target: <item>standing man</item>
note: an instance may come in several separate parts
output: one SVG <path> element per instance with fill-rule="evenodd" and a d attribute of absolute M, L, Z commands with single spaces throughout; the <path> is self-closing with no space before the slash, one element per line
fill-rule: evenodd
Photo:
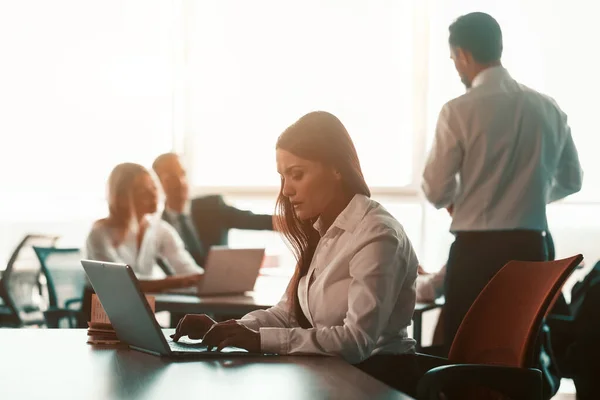
<path fill-rule="evenodd" d="M 582 172 L 566 115 L 552 99 L 516 82 L 501 64 L 503 46 L 500 25 L 489 15 L 477 12 L 461 16 L 449 28 L 449 41 L 452 58 L 459 75 L 468 90 L 465 94 L 444 104 L 440 114 L 433 145 L 424 170 L 422 187 L 427 198 L 436 208 L 447 208 L 453 217 L 450 231 L 456 236 L 449 253 L 445 286 L 445 345 L 450 346 L 463 317 L 485 285 L 509 260 L 542 261 L 548 258 L 545 236 L 547 228 L 546 205 L 579 191 L 582 184 Z"/>
<path fill-rule="evenodd" d="M 255 214 L 249 211 L 241 210 L 226 204 L 220 195 L 203 196 L 192 199 L 188 205 L 189 191 L 186 173 L 177 155 L 173 153 L 166 153 L 157 157 L 152 166 L 160 181 L 166 196 L 166 203 L 163 218 L 177 230 L 185 244 L 187 249 L 199 265 L 204 266 L 210 247 L 217 245 L 226 245 L 228 232 L 231 228 L 254 230 L 273 230 L 273 217 L 269 215 L 263 215 Z M 189 205 L 190 214 L 186 211 Z"/>

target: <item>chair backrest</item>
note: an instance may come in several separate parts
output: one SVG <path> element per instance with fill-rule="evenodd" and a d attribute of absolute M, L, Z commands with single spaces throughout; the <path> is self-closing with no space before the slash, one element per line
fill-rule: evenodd
<path fill-rule="evenodd" d="M 534 366 L 534 352 L 535 344 L 544 317 L 559 294 L 564 283 L 584 257 L 580 255 L 561 260 L 544 262 L 511 261 L 502 268 L 485 287 L 471 307 L 461 323 L 451 347 L 448 358 L 453 362 L 498 365 L 528 368 Z"/>
<path fill-rule="evenodd" d="M 49 304 L 52 307 L 65 308 L 65 304 L 68 300 L 81 299 L 82 297 L 84 288 L 87 282 L 87 277 L 80 261 L 84 258 L 81 249 L 77 248 L 68 248 L 42 247 L 34 246 L 33 248 L 38 258 L 47 281 Z"/>
<path fill-rule="evenodd" d="M 33 246 L 38 246 L 45 247 L 54 246 L 60 236 L 40 234 L 27 234 L 16 247 L 12 254 L 2 275 L 2 279 L 10 279 L 11 274 L 23 271 L 35 270 L 39 271 L 41 266 L 40 266 L 39 261 L 33 249 Z"/>
<path fill-rule="evenodd" d="M 38 311 L 44 307 L 44 302 L 39 293 L 39 283 L 41 271 L 41 266 L 33 250 L 33 246 L 51 246 L 55 244 L 59 237 L 54 235 L 32 234 L 26 236 L 17 246 L 13 252 L 2 275 L 0 282 L 0 294 L 7 305 L 15 315 L 17 319 L 20 315 L 34 311 Z"/>

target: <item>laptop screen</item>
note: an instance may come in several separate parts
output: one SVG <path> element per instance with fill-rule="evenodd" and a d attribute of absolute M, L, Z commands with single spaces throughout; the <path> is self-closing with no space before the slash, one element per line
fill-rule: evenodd
<path fill-rule="evenodd" d="M 159 325 L 144 296 L 141 292 L 135 275 L 129 266 L 122 264 L 85 260 L 81 262 L 96 293 L 119 339 L 131 346 L 161 354 L 169 354 L 170 350 Z"/>

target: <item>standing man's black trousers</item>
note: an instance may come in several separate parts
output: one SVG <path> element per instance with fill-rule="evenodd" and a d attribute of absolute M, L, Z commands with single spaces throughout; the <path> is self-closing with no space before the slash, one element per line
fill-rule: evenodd
<path fill-rule="evenodd" d="M 529 261 L 546 261 L 548 257 L 548 248 L 544 232 L 524 230 L 514 230 L 512 231 L 479 231 L 457 232 L 455 241 L 450 248 L 445 285 L 444 325 L 445 329 L 444 342 L 448 350 L 465 315 L 479 294 L 496 273 L 508 262 L 512 260 Z"/>

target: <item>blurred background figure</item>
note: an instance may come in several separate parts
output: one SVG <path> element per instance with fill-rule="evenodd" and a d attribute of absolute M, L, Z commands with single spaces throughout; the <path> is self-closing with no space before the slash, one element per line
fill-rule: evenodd
<path fill-rule="evenodd" d="M 186 248 L 190 253 L 198 265 L 204 265 L 209 250 L 211 246 L 228 244 L 228 229 L 267 230 L 273 230 L 273 216 L 267 215 L 255 214 L 249 211 L 241 210 L 226 204 L 221 195 L 200 196 L 189 200 L 189 189 L 186 172 L 177 154 L 173 153 L 165 153 L 156 158 L 153 164 L 153 168 L 159 179 L 166 196 L 164 212 L 162 218 L 174 227 L 185 244 Z"/>
<path fill-rule="evenodd" d="M 131 163 L 123 163 L 116 166 L 111 173 L 108 182 L 108 200 L 109 216 L 95 222 L 87 238 L 86 245 L 87 257 L 94 260 L 125 263 L 131 266 L 140 280 L 143 291 L 157 291 L 195 285 L 201 278 L 203 271 L 186 250 L 182 241 L 177 233 L 171 226 L 156 215 L 158 203 L 158 190 L 150 173 L 142 165 Z M 165 278 L 157 263 L 157 259 L 162 259 L 176 274 Z"/>

